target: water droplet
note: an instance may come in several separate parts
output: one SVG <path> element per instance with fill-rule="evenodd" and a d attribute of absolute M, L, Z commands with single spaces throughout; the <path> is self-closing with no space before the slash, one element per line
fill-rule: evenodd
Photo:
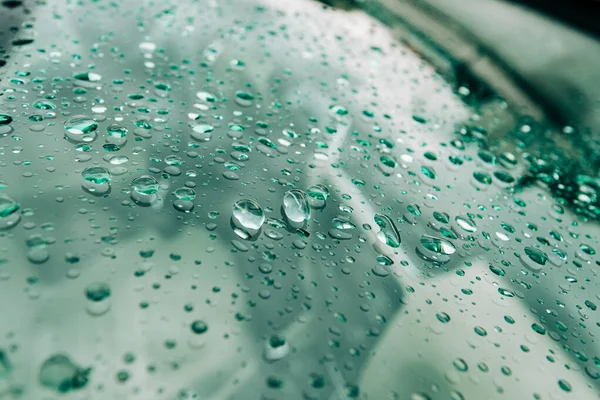
<path fill-rule="evenodd" d="M 216 97 L 210 93 L 202 91 L 200 91 L 196 93 L 196 95 L 200 100 L 205 102 L 212 103 L 216 102 Z"/>
<path fill-rule="evenodd" d="M 526 267 L 534 271 L 539 271 L 545 265 L 548 260 L 548 256 L 540 250 L 536 249 L 532 247 L 525 247 L 524 251 L 528 258 L 522 257 L 522 260 Z"/>
<path fill-rule="evenodd" d="M 317 184 L 308 188 L 307 191 L 308 199 L 311 206 L 318 209 L 325 207 L 326 202 L 330 195 L 328 188 L 321 184 Z"/>
<path fill-rule="evenodd" d="M 474 172 L 473 175 L 473 179 L 474 177 L 475 181 L 482 185 L 491 185 L 492 183 L 492 178 L 489 174 L 482 172 Z"/>
<path fill-rule="evenodd" d="M 204 321 L 200 320 L 194 320 L 191 325 L 191 329 L 193 333 L 198 335 L 206 333 L 208 330 L 208 326 Z"/>
<path fill-rule="evenodd" d="M 65 136 L 69 139 L 76 142 L 90 142 L 96 139 L 96 132 L 98 125 L 94 120 L 86 116 L 79 115 L 70 118 L 64 122 L 65 132 L 66 130 Z"/>
<path fill-rule="evenodd" d="M 375 214 L 374 219 L 375 223 L 379 226 L 380 230 L 377 234 L 378 239 L 382 242 L 393 248 L 397 248 L 401 245 L 401 240 L 400 235 L 392 220 L 385 215 L 381 214 Z"/>
<path fill-rule="evenodd" d="M 475 333 L 480 336 L 483 336 L 481 337 L 487 336 L 487 332 L 484 328 L 480 326 L 476 326 L 474 329 Z"/>
<path fill-rule="evenodd" d="M 91 301 L 95 302 L 99 302 L 104 300 L 111 296 L 111 290 L 109 285 L 105 283 L 100 282 L 96 282 L 91 284 L 86 287 L 85 292 L 86 298 Z"/>
<path fill-rule="evenodd" d="M 54 390 L 59 393 L 65 393 L 85 387 L 88 382 L 88 378 L 92 368 L 82 368 L 74 364 L 67 355 L 57 354 L 49 357 L 42 365 L 40 369 L 39 378 L 41 385 Z"/>
<path fill-rule="evenodd" d="M 472 219 L 467 216 L 456 216 L 455 219 L 456 224 L 463 230 L 469 233 L 477 232 L 477 228 L 475 223 Z"/>
<path fill-rule="evenodd" d="M 116 155 L 112 157 L 109 159 L 110 164 L 116 165 L 120 165 L 128 162 L 129 160 L 128 156 Z"/>
<path fill-rule="evenodd" d="M 273 362 L 281 359 L 288 355 L 290 351 L 290 347 L 287 341 L 283 337 L 276 335 L 269 337 L 266 343 L 265 350 L 264 354 L 267 361 Z"/>
<path fill-rule="evenodd" d="M 11 116 L 6 114 L 0 114 L 0 126 L 10 124 L 13 120 Z"/>
<path fill-rule="evenodd" d="M 20 214 L 16 211 L 18 211 L 20 207 L 18 203 L 11 198 L 4 195 L 0 195 L 0 230 L 8 229 L 16 225 L 20 220 Z"/>
<path fill-rule="evenodd" d="M 153 177 L 148 175 L 144 175 L 136 178 L 132 181 L 131 188 L 131 196 L 134 201 L 139 204 L 144 205 L 149 205 L 155 202 L 158 198 L 159 182 Z"/>
<path fill-rule="evenodd" d="M 572 387 L 570 383 L 565 380 L 561 379 L 559 381 L 558 379 L 558 384 L 561 389 L 566 392 L 570 392 L 572 391 Z"/>
<path fill-rule="evenodd" d="M 258 234 L 265 220 L 265 215 L 261 206 L 253 200 L 245 199 L 235 202 L 233 206 L 232 223 L 235 233 L 240 237 L 244 239 L 248 239 Z"/>
<path fill-rule="evenodd" d="M 235 103 L 243 107 L 248 107 L 252 105 L 255 96 L 248 92 L 241 91 L 237 91 L 235 94 Z"/>
<path fill-rule="evenodd" d="M 374 275 L 380 277 L 385 277 L 389 275 L 389 270 L 383 265 L 375 265 L 371 270 Z"/>
<path fill-rule="evenodd" d="M 56 108 L 56 105 L 52 103 L 45 101 L 38 101 L 33 104 L 33 107 L 42 110 L 51 110 Z"/>
<path fill-rule="evenodd" d="M 468 366 L 465 360 L 461 358 L 455 358 L 452 363 L 453 365 L 457 370 L 461 372 L 465 372 L 468 370 Z"/>
<path fill-rule="evenodd" d="M 102 167 L 90 167 L 82 170 L 82 175 L 85 180 L 94 184 L 99 185 L 109 183 L 111 179 L 111 174 L 106 168 Z"/>
<path fill-rule="evenodd" d="M 85 73 L 80 73 L 75 75 L 74 78 L 76 83 L 81 85 L 84 86 L 89 86 L 94 87 L 96 82 L 100 82 L 102 78 L 101 75 L 91 72 L 83 72 Z"/>
<path fill-rule="evenodd" d="M 124 126 L 117 124 L 112 124 L 107 127 L 107 135 L 106 142 L 120 146 L 126 143 L 128 130 Z"/>
<path fill-rule="evenodd" d="M 427 235 L 423 235 L 420 239 L 420 242 L 423 247 L 428 250 L 441 255 L 451 255 L 455 253 L 456 247 L 448 240 Z"/>
<path fill-rule="evenodd" d="M 498 276 L 503 277 L 501 276 L 505 276 L 505 270 L 500 267 L 490 264 L 489 267 L 490 271 L 491 271 Z"/>
<path fill-rule="evenodd" d="M 302 190 L 294 189 L 285 193 L 283 199 L 283 212 L 285 216 L 294 228 L 300 227 L 311 218 L 311 213 L 310 206 L 306 195 Z"/>
<path fill-rule="evenodd" d="M 193 126 L 191 136 L 194 139 L 203 142 L 210 141 L 212 136 L 212 132 L 214 131 L 214 127 L 212 125 L 204 124 L 200 124 Z"/>
<path fill-rule="evenodd" d="M 451 320 L 450 316 L 446 313 L 445 312 L 441 312 L 436 314 L 436 318 L 441 322 L 443 323 L 447 323 Z"/>
<path fill-rule="evenodd" d="M 180 200 L 188 201 L 192 201 L 196 198 L 196 193 L 193 189 L 185 187 L 181 187 L 183 188 L 179 188 L 174 191 L 174 195 Z"/>

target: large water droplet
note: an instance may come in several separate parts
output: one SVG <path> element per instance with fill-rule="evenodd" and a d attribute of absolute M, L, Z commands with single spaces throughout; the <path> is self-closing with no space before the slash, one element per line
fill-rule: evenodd
<path fill-rule="evenodd" d="M 96 139 L 96 132 L 98 125 L 94 120 L 86 116 L 79 115 L 70 118 L 65 121 L 64 126 L 66 132 L 65 136 L 69 139 L 76 142 L 90 142 Z"/>
<path fill-rule="evenodd" d="M 74 364 L 67 355 L 57 354 L 49 357 L 42 365 L 40 369 L 39 380 L 42 385 L 55 391 L 61 393 L 65 393 L 85 387 L 88 382 L 88 378 L 91 368 L 82 368 Z"/>
<path fill-rule="evenodd" d="M 248 92 L 241 91 L 237 91 L 235 94 L 235 103 L 243 107 L 248 107 L 252 105 L 254 99 L 254 95 Z"/>
<path fill-rule="evenodd" d="M 279 360 L 283 358 L 289 354 L 290 348 L 289 344 L 283 337 L 276 335 L 269 337 L 266 343 L 265 350 L 265 357 L 267 361 L 273 362 Z"/>
<path fill-rule="evenodd" d="M 330 193 L 327 187 L 321 184 L 317 184 L 308 188 L 307 191 L 308 199 L 311 206 L 318 209 L 325 207 L 326 202 L 330 195 Z"/>
<path fill-rule="evenodd" d="M 98 82 L 100 82 L 102 78 L 99 74 L 91 72 L 86 72 L 80 73 L 74 76 L 75 81 L 74 81 L 76 85 L 87 87 L 93 87 L 97 86 Z"/>
<path fill-rule="evenodd" d="M 112 124 L 107 127 L 107 134 L 106 141 L 109 143 L 114 144 L 118 146 L 121 146 L 126 143 L 127 137 L 128 129 L 121 125 L 117 124 Z"/>
<path fill-rule="evenodd" d="M 458 227 L 467 232 L 472 233 L 477 231 L 477 228 L 475 223 L 472 219 L 467 216 L 460 216 L 460 215 L 455 217 L 455 221 Z"/>
<path fill-rule="evenodd" d="M 377 234 L 378 239 L 382 242 L 393 248 L 397 248 L 401 245 L 401 240 L 400 235 L 392 220 L 388 216 L 381 214 L 375 214 L 374 219 L 375 223 L 379 226 L 380 230 Z"/>
<path fill-rule="evenodd" d="M 417 255 L 424 260 L 442 264 L 447 262 L 450 260 L 450 256 L 456 252 L 456 248 L 452 242 L 444 238 L 440 238 L 428 235 L 422 235 L 416 250 Z"/>
<path fill-rule="evenodd" d="M 204 124 L 200 124 L 193 126 L 191 136 L 193 139 L 204 142 L 206 141 L 210 141 L 214 128 L 212 125 Z"/>
<path fill-rule="evenodd" d="M 0 195 L 0 230 L 5 229 L 11 228 L 19 222 L 20 218 L 20 214 L 17 212 L 20 207 L 18 203 L 11 198 L 4 195 Z"/>
<path fill-rule="evenodd" d="M 153 177 L 148 175 L 144 175 L 134 179 L 131 185 L 131 196 L 134 201 L 139 204 L 144 205 L 149 205 L 155 202 L 158 198 L 159 182 Z"/>
<path fill-rule="evenodd" d="M 310 206 L 306 195 L 302 190 L 294 189 L 285 193 L 283 199 L 283 212 L 288 221 L 294 228 L 298 228 L 304 225 L 304 223 L 310 219 Z"/>
<path fill-rule="evenodd" d="M 108 284 L 101 282 L 97 282 L 91 284 L 86 287 L 85 292 L 86 298 L 91 301 L 96 302 L 102 301 L 110 297 L 111 291 L 110 287 Z"/>
<path fill-rule="evenodd" d="M 86 181 L 88 181 L 98 185 L 110 182 L 111 176 L 110 172 L 106 168 L 102 167 L 90 167 L 82 170 L 82 175 Z"/>
<path fill-rule="evenodd" d="M 244 239 L 248 239 L 258 234 L 265 220 L 265 216 L 264 211 L 260 205 L 252 200 L 244 199 L 235 202 L 233 206 L 232 223 L 235 233 L 240 237 Z"/>
<path fill-rule="evenodd" d="M 527 256 L 521 258 L 522 262 L 531 270 L 535 272 L 540 271 L 545 264 L 548 260 L 547 254 L 540 250 L 536 249 L 532 247 L 527 247 L 523 250 Z"/>
<path fill-rule="evenodd" d="M 10 124 L 13 120 L 13 119 L 10 115 L 4 114 L 0 114 L 0 125 L 5 125 Z"/>
<path fill-rule="evenodd" d="M 455 253 L 456 249 L 454 245 L 448 240 L 427 235 L 423 235 L 420 239 L 420 242 L 423 247 L 428 250 L 441 255 L 451 255 Z"/>

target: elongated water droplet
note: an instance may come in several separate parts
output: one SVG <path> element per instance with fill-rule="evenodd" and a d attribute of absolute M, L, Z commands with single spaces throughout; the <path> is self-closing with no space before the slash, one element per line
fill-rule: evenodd
<path fill-rule="evenodd" d="M 12 227 L 18 223 L 20 219 L 20 214 L 16 211 L 18 211 L 20 207 L 18 203 L 11 198 L 4 195 L 0 195 L 0 230 L 7 229 Z"/>
<path fill-rule="evenodd" d="M 310 219 L 310 206 L 306 195 L 302 190 L 294 189 L 285 193 L 283 199 L 283 211 L 286 218 L 296 227 L 301 226 Z"/>
<path fill-rule="evenodd" d="M 401 240 L 400 235 L 392 220 L 385 215 L 381 214 L 375 214 L 374 219 L 375 223 L 379 226 L 380 230 L 377 234 L 378 239 L 382 242 L 393 248 L 397 248 L 401 245 Z"/>
<path fill-rule="evenodd" d="M 80 73 L 75 75 L 74 77 L 77 83 L 89 83 L 98 82 L 102 79 L 101 75 L 91 72 L 83 72 L 85 73 Z"/>

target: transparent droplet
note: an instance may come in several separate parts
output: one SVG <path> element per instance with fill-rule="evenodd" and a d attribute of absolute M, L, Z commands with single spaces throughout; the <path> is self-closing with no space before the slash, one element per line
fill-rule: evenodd
<path fill-rule="evenodd" d="M 253 200 L 245 199 L 235 202 L 233 206 L 232 223 L 236 234 L 244 239 L 248 239 L 256 235 L 260 230 L 265 220 L 265 213 L 261 206 Z"/>
<path fill-rule="evenodd" d="M 99 74 L 91 72 L 83 72 L 85 73 L 80 73 L 75 75 L 74 78 L 76 82 L 80 84 L 84 84 L 84 86 L 88 86 L 85 84 L 100 82 L 102 78 Z"/>
<path fill-rule="evenodd" d="M 13 120 L 13 119 L 10 115 L 4 114 L 0 114 L 0 126 L 10 124 Z"/>
<path fill-rule="evenodd" d="M 322 208 L 326 206 L 326 202 L 330 195 L 328 188 L 321 184 L 316 185 L 312 186 L 307 189 L 308 200 L 309 200 L 311 206 L 315 208 Z"/>
<path fill-rule="evenodd" d="M 423 235 L 420 239 L 420 242 L 423 247 L 428 250 L 441 255 L 451 255 L 455 253 L 456 247 L 448 240 L 427 235 Z"/>
<path fill-rule="evenodd" d="M 235 103 L 243 107 L 248 107 L 252 105 L 255 96 L 248 92 L 241 91 L 237 91 L 235 94 Z"/>
<path fill-rule="evenodd" d="M 0 195 L 0 230 L 8 229 L 16 225 L 19 221 L 21 217 L 18 211 L 20 207 L 18 203 L 11 198 L 5 195 Z"/>
<path fill-rule="evenodd" d="M 128 162 L 129 160 L 128 156 L 116 155 L 112 157 L 109 159 L 110 164 L 116 165 L 120 165 Z"/>
<path fill-rule="evenodd" d="M 208 330 L 208 326 L 205 321 L 199 320 L 194 320 L 191 325 L 191 329 L 193 333 L 198 335 L 206 333 Z"/>
<path fill-rule="evenodd" d="M 452 242 L 444 238 L 440 238 L 428 235 L 422 235 L 416 249 L 416 253 L 421 259 L 438 264 L 442 264 L 446 263 L 450 260 L 450 256 L 456 252 L 456 248 Z"/>
<path fill-rule="evenodd" d="M 61 354 L 55 354 L 46 359 L 41 366 L 39 374 L 39 380 L 41 385 L 60 393 L 67 393 L 75 390 L 84 388 L 88 382 L 88 377 L 92 368 L 82 368 L 73 363 L 68 356 Z"/>
<path fill-rule="evenodd" d="M 532 247 L 526 247 L 524 250 L 526 257 L 521 258 L 522 262 L 531 270 L 535 272 L 540 271 L 545 264 L 548 260 L 547 254 L 540 250 L 536 249 Z"/>
<path fill-rule="evenodd" d="M 133 200 L 140 204 L 145 205 L 149 205 L 155 202 L 158 198 L 159 184 L 157 180 L 153 177 L 148 175 L 144 175 L 136 178 L 132 181 L 131 188 L 131 196 Z"/>
<path fill-rule="evenodd" d="M 196 93 L 196 95 L 200 100 L 205 102 L 212 103 L 216 102 L 216 97 L 210 93 L 204 91 L 200 91 Z"/>
<path fill-rule="evenodd" d="M 112 124 L 107 127 L 107 135 L 106 142 L 114 144 L 121 146 L 126 143 L 127 137 L 128 129 L 121 125 L 117 124 Z"/>
<path fill-rule="evenodd" d="M 193 126 L 191 136 L 194 139 L 203 142 L 210 141 L 211 139 L 214 128 L 212 125 L 204 124 L 201 124 Z"/>
<path fill-rule="evenodd" d="M 90 142 L 96 139 L 96 132 L 98 125 L 94 120 L 86 116 L 79 115 L 70 118 L 64 122 L 64 127 L 66 132 L 65 136 L 69 139 L 76 142 Z"/>
<path fill-rule="evenodd" d="M 101 167 L 90 167 L 82 170 L 82 175 L 85 180 L 98 185 L 106 183 L 109 183 L 111 179 L 111 175 L 108 169 Z"/>
<path fill-rule="evenodd" d="M 470 233 L 477 231 L 477 228 L 475 222 L 470 218 L 466 216 L 456 216 L 455 219 L 456 224 L 463 230 Z"/>
<path fill-rule="evenodd" d="M 111 293 L 111 290 L 109 285 L 105 283 L 101 282 L 96 282 L 87 286 L 85 290 L 85 294 L 87 299 L 94 302 L 98 302 L 103 301 L 110 297 Z"/>
<path fill-rule="evenodd" d="M 292 224 L 301 226 L 310 219 L 311 215 L 310 206 L 306 195 L 302 190 L 294 189 L 285 193 L 283 199 L 283 211 L 285 216 Z"/>
<path fill-rule="evenodd" d="M 181 187 L 183 188 L 179 188 L 174 191 L 174 195 L 180 200 L 188 201 L 192 201 L 196 198 L 196 193 L 193 189 L 185 187 Z"/>
<path fill-rule="evenodd" d="M 274 335 L 269 338 L 266 343 L 265 350 L 265 360 L 272 362 L 282 359 L 288 355 L 290 351 L 290 347 L 287 341 L 282 337 L 278 335 Z"/>
<path fill-rule="evenodd" d="M 377 234 L 378 239 L 383 243 L 393 248 L 397 248 L 401 245 L 401 240 L 400 235 L 392 220 L 385 215 L 381 214 L 375 214 L 374 219 L 375 223 L 379 226 L 380 230 Z"/>

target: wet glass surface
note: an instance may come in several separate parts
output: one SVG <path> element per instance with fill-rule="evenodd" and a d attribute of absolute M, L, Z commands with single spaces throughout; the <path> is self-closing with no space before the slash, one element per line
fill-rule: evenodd
<path fill-rule="evenodd" d="M 327 9 L 315 2 L 226 1 L 184 2 L 2 2 L 5 21 L 0 80 L 0 398 L 47 399 L 454 399 L 585 399 L 598 397 L 598 311 L 598 178 L 578 173 L 566 182 L 554 167 L 570 161 L 543 137 L 548 133 L 532 119 L 521 118 L 509 128 L 506 102 L 492 100 L 493 107 L 480 108 L 469 88 L 448 83 L 415 50 L 396 39 L 392 30 L 362 12 Z"/>

